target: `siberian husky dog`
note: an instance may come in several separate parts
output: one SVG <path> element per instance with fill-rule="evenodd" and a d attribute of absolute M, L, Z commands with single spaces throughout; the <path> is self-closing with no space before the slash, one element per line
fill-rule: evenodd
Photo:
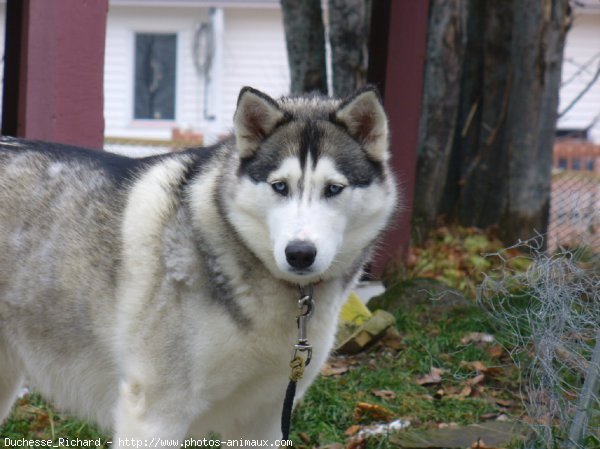
<path fill-rule="evenodd" d="M 298 288 L 312 285 L 315 309 L 307 330 L 314 354 L 296 391 L 299 399 L 313 381 L 333 345 L 339 311 L 397 205 L 396 185 L 389 167 L 388 126 L 377 91 L 367 87 L 344 101 L 314 96 L 286 97 L 276 100 L 250 87 L 242 88 L 234 117 L 234 137 L 215 146 L 141 159 L 134 159 L 67 146 L 12 138 L 0 138 L 0 422 L 5 420 L 22 385 L 32 386 L 62 409 L 94 422 L 111 434 L 114 447 L 128 447 L 133 439 L 152 444 L 215 432 L 225 439 L 280 439 L 279 425 L 293 347 L 297 340 Z"/>

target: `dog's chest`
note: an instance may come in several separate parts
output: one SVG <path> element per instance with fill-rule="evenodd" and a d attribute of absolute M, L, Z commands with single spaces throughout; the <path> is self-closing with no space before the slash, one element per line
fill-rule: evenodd
<path fill-rule="evenodd" d="M 285 313 L 278 313 L 263 311 L 262 318 L 253 320 L 252 325 L 243 331 L 240 329 L 214 346 L 220 350 L 212 352 L 211 360 L 206 360 L 203 365 L 212 367 L 211 371 L 201 380 L 204 385 L 202 398 L 207 399 L 211 406 L 199 417 L 192 429 L 193 435 L 200 435 L 209 430 L 222 432 L 228 434 L 226 423 L 251 421 L 255 419 L 257 410 L 263 412 L 263 420 L 273 420 L 278 421 L 285 393 L 291 371 L 290 364 L 294 345 L 299 335 L 295 316 L 299 312 L 295 304 Z M 338 307 L 322 298 L 309 322 L 307 329 L 307 337 L 313 348 L 312 362 L 306 367 L 302 380 L 298 383 L 296 398 L 301 398 L 317 375 L 320 368 L 326 359 L 332 346 L 336 327 Z"/>
<path fill-rule="evenodd" d="M 294 300 L 287 307 L 277 303 L 282 297 L 261 298 L 272 303 L 271 307 L 264 307 L 264 301 L 256 301 L 253 306 L 243 308 L 249 317 L 249 324 L 241 327 L 234 323 L 226 324 L 222 323 L 217 328 L 214 323 L 210 332 L 214 332 L 210 348 L 205 347 L 194 358 L 197 362 L 197 366 L 203 373 L 200 377 L 215 401 L 222 400 L 240 388 L 258 388 L 264 379 L 277 380 L 284 392 L 289 374 L 294 345 L 298 339 L 298 327 L 296 317 L 300 312 Z M 307 326 L 307 339 L 313 347 L 313 359 L 307 371 L 307 379 L 315 376 L 320 366 L 325 360 L 332 346 L 336 327 L 338 309 L 335 305 L 335 298 L 321 298 Z"/>

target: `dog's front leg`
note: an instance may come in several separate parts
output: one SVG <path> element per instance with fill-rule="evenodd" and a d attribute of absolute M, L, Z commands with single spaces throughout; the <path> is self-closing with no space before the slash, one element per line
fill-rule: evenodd
<path fill-rule="evenodd" d="M 148 385 L 132 380 L 121 382 L 118 402 L 115 417 L 115 434 L 113 438 L 113 448 L 149 447 L 153 448 L 172 447 L 179 447 L 184 441 L 194 414 L 190 407 L 186 407 L 190 398 L 180 396 L 176 390 L 166 385 Z"/>

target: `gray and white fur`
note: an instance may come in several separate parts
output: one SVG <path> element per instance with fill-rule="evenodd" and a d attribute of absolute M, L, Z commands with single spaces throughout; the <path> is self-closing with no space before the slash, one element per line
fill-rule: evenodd
<path fill-rule="evenodd" d="M 314 348 L 313 359 L 298 387 L 298 399 L 307 390 L 332 348 L 339 310 L 397 206 L 396 186 L 388 165 L 388 124 L 376 92 L 369 87 L 342 101 L 312 96 L 274 99 L 249 87 L 241 90 L 234 119 L 235 136 L 215 146 L 142 159 L 133 159 L 56 144 L 9 138 L 0 138 L 0 423 L 8 416 L 18 391 L 27 383 L 63 409 L 96 423 L 112 434 L 114 447 L 125 447 L 124 439 L 180 439 L 218 432 L 225 439 L 279 439 L 279 417 L 289 371 L 289 360 L 296 335 L 297 285 L 313 284 L 316 309 L 307 331 Z"/>

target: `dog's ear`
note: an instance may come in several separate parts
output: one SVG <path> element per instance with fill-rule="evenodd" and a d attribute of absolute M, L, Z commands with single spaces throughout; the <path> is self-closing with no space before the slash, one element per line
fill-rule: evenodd
<path fill-rule="evenodd" d="M 335 120 L 339 122 L 345 126 L 352 137 L 356 139 L 364 148 L 370 158 L 376 161 L 383 162 L 389 158 L 388 144 L 388 130 L 387 119 L 378 93 L 375 87 L 367 86 L 343 102 L 335 113 Z"/>
<path fill-rule="evenodd" d="M 238 99 L 237 107 L 234 117 L 234 127 L 237 146 L 241 158 L 251 156 L 256 150 L 260 144 L 271 132 L 275 127 L 284 117 L 284 113 L 273 99 L 267 95 L 257 90 L 250 87 L 245 87 L 241 89 Z"/>

